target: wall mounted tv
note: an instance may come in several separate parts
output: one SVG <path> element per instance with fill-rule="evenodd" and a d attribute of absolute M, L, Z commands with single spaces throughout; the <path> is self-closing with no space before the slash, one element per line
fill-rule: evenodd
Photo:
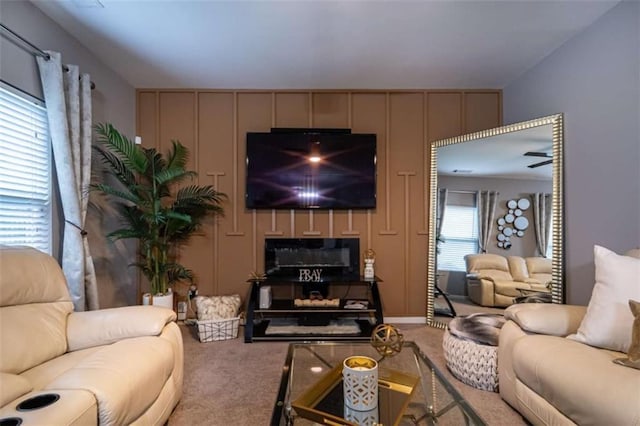
<path fill-rule="evenodd" d="M 246 208 L 251 209 L 372 209 L 376 207 L 376 134 L 356 134 L 347 129 L 280 129 L 274 128 L 268 133 L 248 132 L 246 142 Z"/>

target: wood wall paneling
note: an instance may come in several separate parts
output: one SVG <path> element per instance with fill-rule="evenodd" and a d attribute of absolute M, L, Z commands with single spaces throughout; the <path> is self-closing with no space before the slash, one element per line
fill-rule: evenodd
<path fill-rule="evenodd" d="M 372 239 L 372 217 L 377 216 L 377 212 L 385 210 L 381 207 L 386 201 L 386 194 L 384 194 L 384 169 L 382 163 L 386 141 L 386 101 L 387 97 L 385 93 L 356 93 L 350 94 L 349 125 L 353 133 L 371 133 L 376 134 L 377 144 L 377 175 L 376 179 L 377 195 L 377 208 L 370 211 L 339 211 L 335 213 L 335 221 L 336 237 L 355 238 L 360 238 L 360 244 L 362 252 L 368 248 L 375 249 Z"/>
<path fill-rule="evenodd" d="M 427 236 L 425 232 L 428 197 L 425 186 L 429 173 L 426 152 L 429 141 L 459 135 L 470 129 L 495 127 L 500 124 L 501 93 L 497 91 L 280 91 L 152 90 L 144 89 L 137 92 L 137 134 L 142 136 L 145 146 L 159 146 L 165 151 L 172 139 L 179 139 L 192 153 L 191 165 L 199 174 L 199 184 L 215 184 L 217 189 L 228 194 L 229 198 L 224 204 L 225 216 L 209 223 L 181 252 L 181 260 L 195 270 L 201 295 L 239 293 L 245 299 L 248 288 L 246 280 L 251 271 L 263 271 L 263 246 L 265 237 L 359 237 L 362 251 L 371 247 L 377 252 L 376 273 L 385 281 L 380 285 L 385 316 L 421 316 L 425 314 Z M 247 210 L 244 205 L 246 132 L 267 131 L 272 127 L 308 127 L 349 128 L 358 133 L 375 133 L 377 137 L 377 208 L 372 210 L 337 211 Z"/>
<path fill-rule="evenodd" d="M 334 93 L 330 92 L 326 93 L 322 92 L 320 93 L 313 93 L 312 98 L 312 127 L 329 128 L 349 128 L 349 93 Z"/>
<path fill-rule="evenodd" d="M 306 92 L 297 93 L 276 93 L 275 108 L 275 127 L 310 127 L 310 93 Z"/>
<path fill-rule="evenodd" d="M 159 128 L 159 133 L 158 138 L 160 150 L 165 153 L 170 149 L 172 140 L 178 140 L 190 151 L 191 155 L 187 164 L 187 169 L 196 169 L 196 164 L 195 157 L 197 153 L 195 129 L 196 123 L 195 104 L 196 94 L 193 92 L 160 92 L 159 97 L 159 114 L 158 118 Z"/>
<path fill-rule="evenodd" d="M 435 92 L 427 94 L 427 116 L 428 142 L 443 139 L 460 135 L 463 128 L 462 121 L 463 94 L 459 92 Z"/>
<path fill-rule="evenodd" d="M 198 115 L 196 128 L 198 145 L 198 154 L 195 160 L 197 167 L 199 185 L 213 185 L 216 190 L 229 194 L 232 190 L 232 178 L 233 170 L 228 159 L 233 157 L 233 93 L 212 93 L 204 92 L 197 94 L 197 111 Z M 203 294 L 219 294 L 220 271 L 219 263 L 225 260 L 220 250 L 222 233 L 219 219 L 209 220 L 202 231 L 206 234 L 196 237 L 190 245 L 188 260 L 183 258 L 184 263 L 201 265 L 197 271 L 197 285 Z M 224 202 L 224 208 L 228 210 L 228 202 Z"/>
<path fill-rule="evenodd" d="M 400 313 L 408 312 L 411 295 L 410 241 L 417 236 L 409 235 L 412 218 L 416 219 L 411 211 L 412 200 L 421 206 L 424 198 L 423 193 L 410 194 L 411 183 L 423 170 L 422 154 L 424 111 L 423 93 L 391 93 L 389 101 L 389 120 L 387 158 L 386 178 L 389 189 L 388 210 L 391 216 L 386 229 L 379 233 L 380 243 L 395 251 L 398 261 L 392 264 L 392 269 L 386 273 L 393 277 L 394 288 L 384 287 L 381 293 L 389 311 Z"/>
<path fill-rule="evenodd" d="M 251 256 L 251 266 L 247 273 L 264 269 L 263 249 L 265 233 L 272 232 L 276 235 L 282 235 L 282 227 L 287 219 L 278 216 L 270 211 L 251 211 L 246 209 L 244 195 L 246 184 L 245 172 L 246 168 L 246 132 L 268 132 L 274 123 L 274 107 L 275 94 L 269 93 L 238 93 L 238 119 L 237 132 L 239 159 L 240 166 L 238 170 L 238 209 L 246 219 L 250 219 L 250 223 L 244 223 L 249 234 L 248 238 L 244 240 L 244 253 Z M 225 261 L 233 264 L 235 254 L 229 251 L 225 257 Z"/>
<path fill-rule="evenodd" d="M 214 184 L 214 173 L 225 177 L 219 178 L 217 190 L 227 193 L 232 192 L 232 170 L 229 159 L 233 157 L 233 93 L 209 93 L 198 93 L 198 120 L 197 124 L 198 148 L 198 155 L 195 159 L 200 184 Z"/>
<path fill-rule="evenodd" d="M 463 133 L 471 133 L 499 126 L 502 124 L 501 94 L 494 91 L 491 92 L 468 92 L 464 94 L 464 108 L 465 112 L 464 117 L 465 128 Z"/>
<path fill-rule="evenodd" d="M 142 145 L 148 147 L 157 147 L 157 105 L 158 103 L 157 92 L 141 92 L 143 91 L 137 93 L 137 135 L 142 137 Z"/>

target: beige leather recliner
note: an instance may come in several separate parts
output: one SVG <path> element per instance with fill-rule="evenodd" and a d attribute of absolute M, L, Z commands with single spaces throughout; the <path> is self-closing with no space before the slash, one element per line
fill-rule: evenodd
<path fill-rule="evenodd" d="M 551 281 L 551 260 L 542 258 L 511 256 L 507 258 L 498 254 L 481 253 L 465 255 L 467 286 L 468 296 L 473 302 L 482 306 L 493 307 L 506 307 L 512 305 L 516 297 L 524 296 L 526 292 L 550 292 L 548 285 Z"/>
<path fill-rule="evenodd" d="M 526 257 L 525 260 L 530 279 L 537 281 L 537 283 L 532 281 L 531 284 L 535 284 L 543 286 L 547 288 L 552 281 L 552 263 L 551 259 L 546 258 L 542 257 Z"/>
<path fill-rule="evenodd" d="M 593 347 L 565 337 L 576 333 L 587 310 L 586 306 L 552 304 L 525 303 L 513 305 L 505 310 L 506 322 L 499 335 L 498 358 L 499 391 L 502 398 L 534 425 L 640 425 L 640 371 L 613 363 L 613 359 L 624 357 L 623 353 Z"/>
<path fill-rule="evenodd" d="M 524 258 L 519 256 L 507 256 L 510 271 L 515 281 L 526 283 L 530 290 L 544 292 L 549 291 L 549 286 L 552 281 L 552 263 L 551 259 L 540 257 L 528 257 Z"/>
<path fill-rule="evenodd" d="M 22 419 L 22 425 L 126 425 L 130 424 L 160 425 L 166 422 L 182 395 L 183 381 L 183 350 L 181 333 L 175 322 L 176 315 L 172 310 L 150 306 L 134 306 L 85 312 L 74 312 L 64 276 L 57 262 L 50 256 L 31 248 L 1 247 L 0 252 L 0 419 L 15 417 Z M 57 395 L 59 399 L 46 407 L 24 411 L 16 410 L 19 404 L 45 394 Z"/>
<path fill-rule="evenodd" d="M 517 283 L 514 281 L 509 269 L 509 266 L 506 258 L 502 256 L 494 254 L 470 254 L 465 256 L 467 275 L 467 289 L 469 298 L 475 303 L 484 306 L 508 306 L 513 304 L 513 299 L 521 294 L 516 288 Z"/>

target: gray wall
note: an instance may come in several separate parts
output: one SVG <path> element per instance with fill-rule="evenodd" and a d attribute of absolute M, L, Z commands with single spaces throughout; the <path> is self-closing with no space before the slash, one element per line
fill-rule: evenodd
<path fill-rule="evenodd" d="M 41 49 L 61 52 L 64 63 L 78 64 L 82 72 L 88 72 L 96 86 L 92 93 L 93 123 L 110 122 L 126 134 L 133 136 L 135 127 L 135 89 L 117 74 L 113 69 L 101 62 L 77 40 L 72 37 L 62 28 L 29 2 L 25 1 L 4 1 L 0 2 L 0 15 L 2 23 Z M 132 260 L 131 247 L 118 246 L 106 241 L 105 232 L 114 225 L 103 220 L 103 211 L 110 207 L 103 199 L 92 195 L 87 228 L 93 256 L 97 271 L 101 307 L 119 306 L 136 303 L 137 294 L 135 269 L 125 267 Z M 42 93 L 36 63 L 33 56 L 3 37 L 0 40 L 0 79 L 20 89 L 42 99 Z M 64 222 L 59 218 L 60 212 L 56 209 L 56 220 L 60 227 Z M 58 245 L 54 239 L 54 248 Z"/>
<path fill-rule="evenodd" d="M 598 244 L 620 253 L 640 245 L 640 24 L 640 2 L 622 2 L 582 33 L 570 40 L 522 76 L 503 89 L 504 124 L 526 120 L 559 112 L 565 113 L 565 187 L 567 287 L 567 302 L 585 305 L 589 302 L 594 282 L 593 245 Z"/>
<path fill-rule="evenodd" d="M 508 212 L 506 205 L 507 201 L 511 199 L 529 198 L 529 194 L 536 192 L 542 192 L 551 193 L 551 182 L 534 180 L 503 179 L 491 178 L 463 177 L 449 176 L 438 176 L 438 186 L 452 191 L 459 190 L 467 191 L 494 190 L 499 192 L 498 202 L 495 213 L 496 221 Z M 496 238 L 498 233 L 497 224 L 495 220 L 489 245 L 487 249 L 488 253 L 498 254 L 506 256 L 536 256 L 536 250 L 535 233 L 532 226 L 527 229 L 524 236 L 520 238 L 516 237 L 511 237 L 512 246 L 508 251 L 498 247 Z M 524 211 L 523 216 L 528 219 L 530 224 L 534 223 L 532 209 L 530 208 Z"/>

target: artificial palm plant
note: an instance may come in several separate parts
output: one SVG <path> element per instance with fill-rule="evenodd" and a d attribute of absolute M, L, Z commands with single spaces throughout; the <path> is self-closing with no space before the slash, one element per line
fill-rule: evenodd
<path fill-rule="evenodd" d="M 211 186 L 185 185 L 176 190 L 176 185 L 196 176 L 196 172 L 187 170 L 188 150 L 178 141 L 172 141 L 172 146 L 165 157 L 154 148 L 145 148 L 136 144 L 123 135 L 109 123 L 94 126 L 100 145 L 94 146 L 106 167 L 108 174 L 114 177 L 121 185 L 114 185 L 105 182 L 92 185 L 93 189 L 117 198 L 117 207 L 124 226 L 107 235 L 112 239 L 138 239 L 138 260 L 134 265 L 138 266 L 149 281 L 153 295 L 165 294 L 170 286 L 177 281 L 184 280 L 193 281 L 193 272 L 176 261 L 177 245 L 185 242 L 202 224 L 206 217 L 224 214 L 221 202 L 227 196 Z"/>

